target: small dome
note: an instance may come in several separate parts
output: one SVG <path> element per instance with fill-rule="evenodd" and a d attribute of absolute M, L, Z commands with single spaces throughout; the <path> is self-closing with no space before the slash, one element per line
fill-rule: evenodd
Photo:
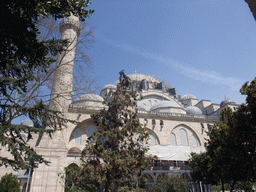
<path fill-rule="evenodd" d="M 185 94 L 185 95 L 181 97 L 181 100 L 194 99 L 198 99 L 196 97 L 190 94 Z"/>
<path fill-rule="evenodd" d="M 165 100 L 163 101 L 157 102 L 156 104 L 151 107 L 150 111 L 151 111 L 162 108 L 181 108 L 181 106 L 177 103 L 173 101 Z"/>
<path fill-rule="evenodd" d="M 232 100 L 228 98 L 226 98 L 220 103 L 220 107 L 222 107 L 226 105 L 227 104 L 234 104 L 236 103 Z"/>
<path fill-rule="evenodd" d="M 107 89 L 117 89 L 117 86 L 114 84 L 109 84 L 105 85 L 102 89 L 102 90 Z"/>
<path fill-rule="evenodd" d="M 102 102 L 105 100 L 100 96 L 92 93 L 90 94 L 86 94 L 79 97 L 72 103 L 74 104 L 81 103 L 87 101 Z"/>
<path fill-rule="evenodd" d="M 198 107 L 194 106 L 190 106 L 185 108 L 187 114 L 190 115 L 202 115 L 202 112 Z"/>

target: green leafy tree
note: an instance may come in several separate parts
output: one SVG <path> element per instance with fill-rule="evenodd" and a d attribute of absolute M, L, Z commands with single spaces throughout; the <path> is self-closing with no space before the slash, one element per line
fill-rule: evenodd
<path fill-rule="evenodd" d="M 21 191 L 20 186 L 20 182 L 19 184 L 18 178 L 10 173 L 11 174 L 7 174 L 2 177 L 0 181 L 0 192 L 19 192 Z"/>
<path fill-rule="evenodd" d="M 233 140 L 234 149 L 233 152 L 233 156 L 234 160 L 240 162 L 239 170 L 243 173 L 242 176 L 243 179 L 240 181 L 250 181 L 255 182 L 256 180 L 256 139 L 256 77 L 251 83 L 247 82 L 243 85 L 240 91 L 243 95 L 247 95 L 246 99 L 246 103 L 241 105 L 236 111 L 232 113 L 230 112 L 224 113 L 224 117 L 227 123 L 230 128 L 230 133 Z"/>
<path fill-rule="evenodd" d="M 189 159 L 189 163 L 191 171 L 190 175 L 191 175 L 192 180 L 195 182 L 197 182 L 201 181 L 207 184 L 208 183 L 217 183 L 218 181 L 209 166 L 210 160 L 210 158 L 208 154 L 206 153 L 202 153 L 198 154 L 196 153 L 191 153 L 191 158 Z"/>
<path fill-rule="evenodd" d="M 94 186 L 100 191 L 116 191 L 122 187 L 127 186 L 131 190 L 135 188 L 141 174 L 141 171 L 145 169 L 150 165 L 151 159 L 150 157 L 146 157 L 145 154 L 148 148 L 144 143 L 148 140 L 148 132 L 141 126 L 137 117 L 136 104 L 136 100 L 138 96 L 136 92 L 132 90 L 130 79 L 121 70 L 120 74 L 119 83 L 115 92 L 110 92 L 107 96 L 105 102 L 106 108 L 95 114 L 91 115 L 96 124 L 99 128 L 89 139 L 87 144 L 83 152 L 83 156 L 82 158 L 83 164 L 81 168 L 82 171 L 79 178 L 80 183 L 85 183 L 84 190 L 90 191 L 92 186 Z M 72 186 L 66 186 L 67 188 Z"/>
<path fill-rule="evenodd" d="M 230 183 L 230 192 L 234 189 L 237 182 L 246 182 L 248 181 L 255 182 L 256 178 L 256 138 L 256 78 L 249 84 L 245 83 L 240 90 L 241 94 L 247 95 L 246 103 L 241 105 L 235 112 L 232 112 L 230 108 L 222 111 L 223 122 L 217 122 L 214 126 L 210 128 L 208 133 L 209 139 L 205 146 L 206 148 L 206 153 L 197 155 L 192 155 L 190 162 L 192 169 L 192 178 L 207 180 L 209 183 L 216 184 L 216 181 L 221 181 L 222 189 L 224 191 L 224 183 Z M 201 174 L 198 170 L 204 170 Z"/>
<path fill-rule="evenodd" d="M 0 23 L 0 51 L 0 67 L 1 71 L 0 78 L 0 145 L 6 147 L 13 157 L 11 159 L 0 156 L 1 165 L 10 165 L 16 168 L 27 168 L 28 165 L 33 166 L 34 161 L 48 163 L 26 143 L 32 138 L 33 133 L 44 132 L 49 134 L 61 128 L 66 121 L 60 112 L 49 109 L 47 105 L 39 98 L 31 102 L 37 89 L 38 85 L 33 84 L 42 73 L 47 73 L 52 67 L 55 61 L 56 56 L 59 52 L 63 51 L 68 42 L 65 40 L 52 39 L 42 40 L 37 39 L 39 32 L 37 25 L 39 18 L 49 16 L 57 19 L 69 16 L 71 12 L 82 20 L 94 11 L 85 9 L 90 4 L 89 0 L 30 0 L 26 1 L 18 0 L 13 1 L 9 0 L 2 2 L 0 9 L 2 15 Z M 34 127 L 30 127 L 25 125 L 15 125 L 12 123 L 14 119 L 24 115 L 31 119 L 34 123 Z M 25 163 L 25 158 L 29 159 L 29 164 Z M 53 128 L 51 129 L 45 129 L 46 126 Z M 31 82 L 33 90 L 30 88 Z M 28 95 L 28 88 L 30 91 Z"/>
<path fill-rule="evenodd" d="M 205 145 L 206 149 L 206 152 L 201 154 L 191 154 L 190 163 L 191 171 L 191 175 L 194 181 L 202 181 L 205 183 L 209 183 L 215 185 L 220 183 L 223 191 L 225 190 L 225 183 L 230 183 L 230 189 L 233 190 L 235 185 L 237 181 L 245 179 L 243 176 L 245 173 L 241 165 L 242 162 L 240 158 L 236 157 L 236 151 L 238 149 L 234 142 L 234 138 L 232 138 L 230 127 L 224 122 L 217 122 L 214 126 L 210 127 L 208 133 L 207 133 L 209 137 L 208 141 Z M 224 113 L 231 113 L 230 108 Z"/>
<path fill-rule="evenodd" d="M 165 177 L 157 184 L 151 186 L 150 188 L 150 192 L 185 192 L 189 191 L 191 187 L 190 186 L 187 180 L 183 179 L 180 176 L 176 175 L 178 176 L 173 176 L 169 178 L 170 177 Z"/>

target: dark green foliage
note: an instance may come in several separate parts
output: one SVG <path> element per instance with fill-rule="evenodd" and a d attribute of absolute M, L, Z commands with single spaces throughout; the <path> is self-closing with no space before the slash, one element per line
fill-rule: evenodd
<path fill-rule="evenodd" d="M 240 181 L 238 182 L 237 182 L 234 188 L 236 191 L 239 190 L 244 190 L 245 192 L 249 192 L 253 191 L 253 183 L 249 181 Z"/>
<path fill-rule="evenodd" d="M 133 190 L 129 189 L 129 187 L 127 186 L 125 186 L 120 188 L 119 187 L 118 192 L 146 192 L 147 190 L 139 188 L 135 189 L 131 189 Z"/>
<path fill-rule="evenodd" d="M 248 82 L 243 85 L 240 91 L 242 94 L 247 95 L 246 103 L 241 105 L 235 112 L 232 112 L 230 108 L 222 111 L 223 122 L 217 122 L 214 126 L 209 129 L 208 133 L 209 139 L 205 146 L 207 151 L 205 153 L 197 155 L 193 153 L 190 161 L 190 165 L 192 169 L 191 177 L 195 180 L 205 181 L 212 184 L 216 184 L 221 181 L 222 186 L 222 190 L 224 190 L 224 183 L 230 183 L 230 191 L 234 189 L 238 181 L 243 182 L 251 181 L 254 182 L 256 181 L 256 129 L 256 79 L 254 79 L 249 86 Z"/>
<path fill-rule="evenodd" d="M 82 173 L 79 178 L 83 184 L 86 183 L 87 187 L 94 185 L 99 190 L 112 191 L 116 191 L 122 187 L 126 186 L 130 190 L 136 188 L 136 183 L 140 176 L 142 170 L 146 169 L 150 165 L 151 158 L 144 156 L 148 148 L 143 143 L 148 139 L 148 133 L 141 126 L 137 117 L 136 105 L 137 93 L 131 90 L 131 83 L 129 77 L 124 74 L 124 72 L 120 72 L 120 77 L 116 92 L 110 92 L 107 96 L 105 103 L 107 107 L 100 112 L 92 115 L 91 116 L 99 128 L 89 139 L 87 144 L 83 152 L 83 156 L 82 158 L 83 164 L 81 169 Z"/>
<path fill-rule="evenodd" d="M 96 191 L 97 189 L 97 187 L 93 184 L 88 183 L 84 182 L 86 180 L 90 178 L 88 176 L 84 174 L 83 170 L 79 167 L 68 167 L 64 169 L 66 170 L 65 184 L 65 192 L 81 191 L 86 192 Z"/>
<path fill-rule="evenodd" d="M 10 173 L 11 174 L 7 174 L 1 178 L 0 183 L 0 192 L 19 192 L 21 191 L 20 186 L 20 182 L 19 184 L 18 178 Z"/>
<path fill-rule="evenodd" d="M 211 180 L 211 183 L 215 183 L 216 182 L 213 174 L 209 168 L 209 164 L 210 158 L 208 154 L 206 153 L 196 154 L 198 153 L 191 153 L 191 156 L 189 164 L 191 169 L 191 174 L 190 172 L 191 177 L 194 182 L 198 181 L 202 181 L 206 183 L 210 182 Z"/>
<path fill-rule="evenodd" d="M 256 4 L 255 0 L 245 0 L 245 1 L 248 5 L 253 15 L 255 20 L 256 20 Z"/>
<path fill-rule="evenodd" d="M 187 180 L 183 179 L 179 176 L 173 176 L 169 178 L 168 177 L 164 177 L 159 183 L 151 186 L 150 188 L 150 192 L 188 192 L 190 190 L 190 186 Z"/>
<path fill-rule="evenodd" d="M 25 0 L 9 0 L 1 2 L 0 10 L 1 14 L 0 27 L 0 72 L 0 145 L 6 147 L 13 157 L 13 159 L 9 159 L 5 158 L 0 155 L 0 165 L 10 165 L 16 168 L 27 168 L 28 163 L 25 163 L 25 156 L 29 161 L 29 165 L 33 167 L 33 162 L 46 163 L 40 155 L 37 155 L 33 149 L 26 144 L 32 137 L 33 133 L 44 132 L 49 134 L 61 128 L 67 120 L 63 118 L 62 113 L 49 109 L 47 104 L 43 101 L 35 94 L 43 84 L 40 79 L 41 74 L 47 74 L 54 64 L 56 55 L 63 50 L 64 45 L 67 45 L 67 40 L 49 39 L 45 41 L 40 41 L 37 37 L 39 31 L 36 25 L 39 17 L 49 16 L 56 19 L 61 18 L 72 13 L 78 16 L 83 20 L 94 11 L 84 9 L 89 5 L 89 0 Z M 25 125 L 16 125 L 12 124 L 13 120 L 21 116 L 25 116 L 34 122 L 34 127 L 30 127 Z M 48 126 L 53 129 L 45 129 Z"/>

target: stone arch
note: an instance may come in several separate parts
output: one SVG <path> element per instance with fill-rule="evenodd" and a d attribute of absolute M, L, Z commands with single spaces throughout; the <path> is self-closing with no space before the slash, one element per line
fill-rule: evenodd
<path fill-rule="evenodd" d="M 74 141 L 73 144 L 85 144 L 88 137 L 92 135 L 94 131 L 98 129 L 95 125 L 92 119 L 86 119 L 77 125 L 71 132 L 69 138 L 69 142 Z"/>
<path fill-rule="evenodd" d="M 68 165 L 65 169 L 65 176 L 66 174 L 64 181 L 65 179 L 65 189 L 68 186 L 69 187 L 73 186 L 76 181 L 76 177 L 74 177 L 73 173 L 72 175 L 73 171 L 74 170 L 78 170 L 80 169 L 78 165 L 76 163 L 72 163 Z"/>
<path fill-rule="evenodd" d="M 152 176 L 150 174 L 146 173 L 147 174 L 143 174 L 140 180 L 140 187 L 142 188 L 149 189 L 150 185 L 154 184 L 154 180 Z"/>
<path fill-rule="evenodd" d="M 179 127 L 183 127 L 190 130 L 192 132 L 197 135 L 193 129 L 187 125 L 182 123 L 183 124 L 179 124 L 175 126 L 175 127 L 171 129 L 171 132 L 175 129 Z"/>
<path fill-rule="evenodd" d="M 67 166 L 71 168 L 75 168 L 79 167 L 76 163 L 72 163 Z"/>
<path fill-rule="evenodd" d="M 200 144 L 200 142 L 196 134 L 193 133 L 191 136 L 192 138 L 192 146 L 199 146 Z"/>
<path fill-rule="evenodd" d="M 198 146 L 201 146 L 201 142 L 198 135 L 192 128 L 187 125 L 182 123 L 183 124 L 179 124 L 175 126 L 175 127 L 171 129 L 170 134 L 173 133 L 174 130 L 180 127 L 182 129 L 183 127 L 183 129 L 192 133 L 191 136 L 191 138 L 193 134 L 194 135 L 198 143 L 197 147 Z M 190 146 L 193 146 L 193 143 L 188 142 L 189 147 Z M 176 134 L 176 138 L 177 140 L 177 136 Z"/>
<path fill-rule="evenodd" d="M 156 133 L 152 130 L 148 128 L 145 129 L 149 132 L 149 139 L 148 143 L 150 144 L 151 142 L 151 138 L 152 140 L 155 139 L 155 144 L 153 145 L 159 145 L 160 143 L 160 141 Z"/>
<path fill-rule="evenodd" d="M 166 175 L 166 173 L 160 173 L 157 177 L 157 183 L 158 183 L 163 179 L 169 176 Z"/>
<path fill-rule="evenodd" d="M 75 147 L 72 147 L 72 148 L 68 150 L 67 155 L 67 156 L 72 157 L 80 157 L 82 153 L 82 152 L 79 148 Z"/>

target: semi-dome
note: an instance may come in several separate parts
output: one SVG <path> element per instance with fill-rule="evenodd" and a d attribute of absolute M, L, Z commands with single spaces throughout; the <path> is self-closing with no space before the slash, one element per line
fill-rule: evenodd
<path fill-rule="evenodd" d="M 34 125 L 33 121 L 29 119 L 27 119 L 22 121 L 18 124 L 23 125 L 33 127 Z"/>
<path fill-rule="evenodd" d="M 187 114 L 190 115 L 202 115 L 202 112 L 198 107 L 194 106 L 190 106 L 185 108 Z"/>
<path fill-rule="evenodd" d="M 150 111 L 151 111 L 163 108 L 181 108 L 181 106 L 177 103 L 173 101 L 168 100 L 164 100 L 164 101 L 157 102 L 156 104 L 151 107 Z"/>
<path fill-rule="evenodd" d="M 102 88 L 102 89 L 100 93 L 100 96 L 103 98 L 107 97 L 106 96 L 109 91 L 110 90 L 111 90 L 115 91 L 117 88 L 118 87 L 114 84 L 108 84 L 106 85 Z"/>
<path fill-rule="evenodd" d="M 90 94 L 86 94 L 79 97 L 71 104 L 78 104 L 89 101 L 98 102 L 102 102 L 105 100 L 100 96 L 92 93 Z"/>
<path fill-rule="evenodd" d="M 194 99 L 198 99 L 193 95 L 189 94 L 185 94 L 185 95 L 181 97 L 181 100 Z"/>
<path fill-rule="evenodd" d="M 145 110 L 145 105 L 143 105 L 143 103 L 139 101 L 137 101 L 136 109 L 137 107 L 137 109 L 145 111 L 146 109 Z"/>
<path fill-rule="evenodd" d="M 232 100 L 228 98 L 226 98 L 220 103 L 220 107 L 222 107 L 226 105 L 227 104 L 234 104 L 236 103 Z"/>

